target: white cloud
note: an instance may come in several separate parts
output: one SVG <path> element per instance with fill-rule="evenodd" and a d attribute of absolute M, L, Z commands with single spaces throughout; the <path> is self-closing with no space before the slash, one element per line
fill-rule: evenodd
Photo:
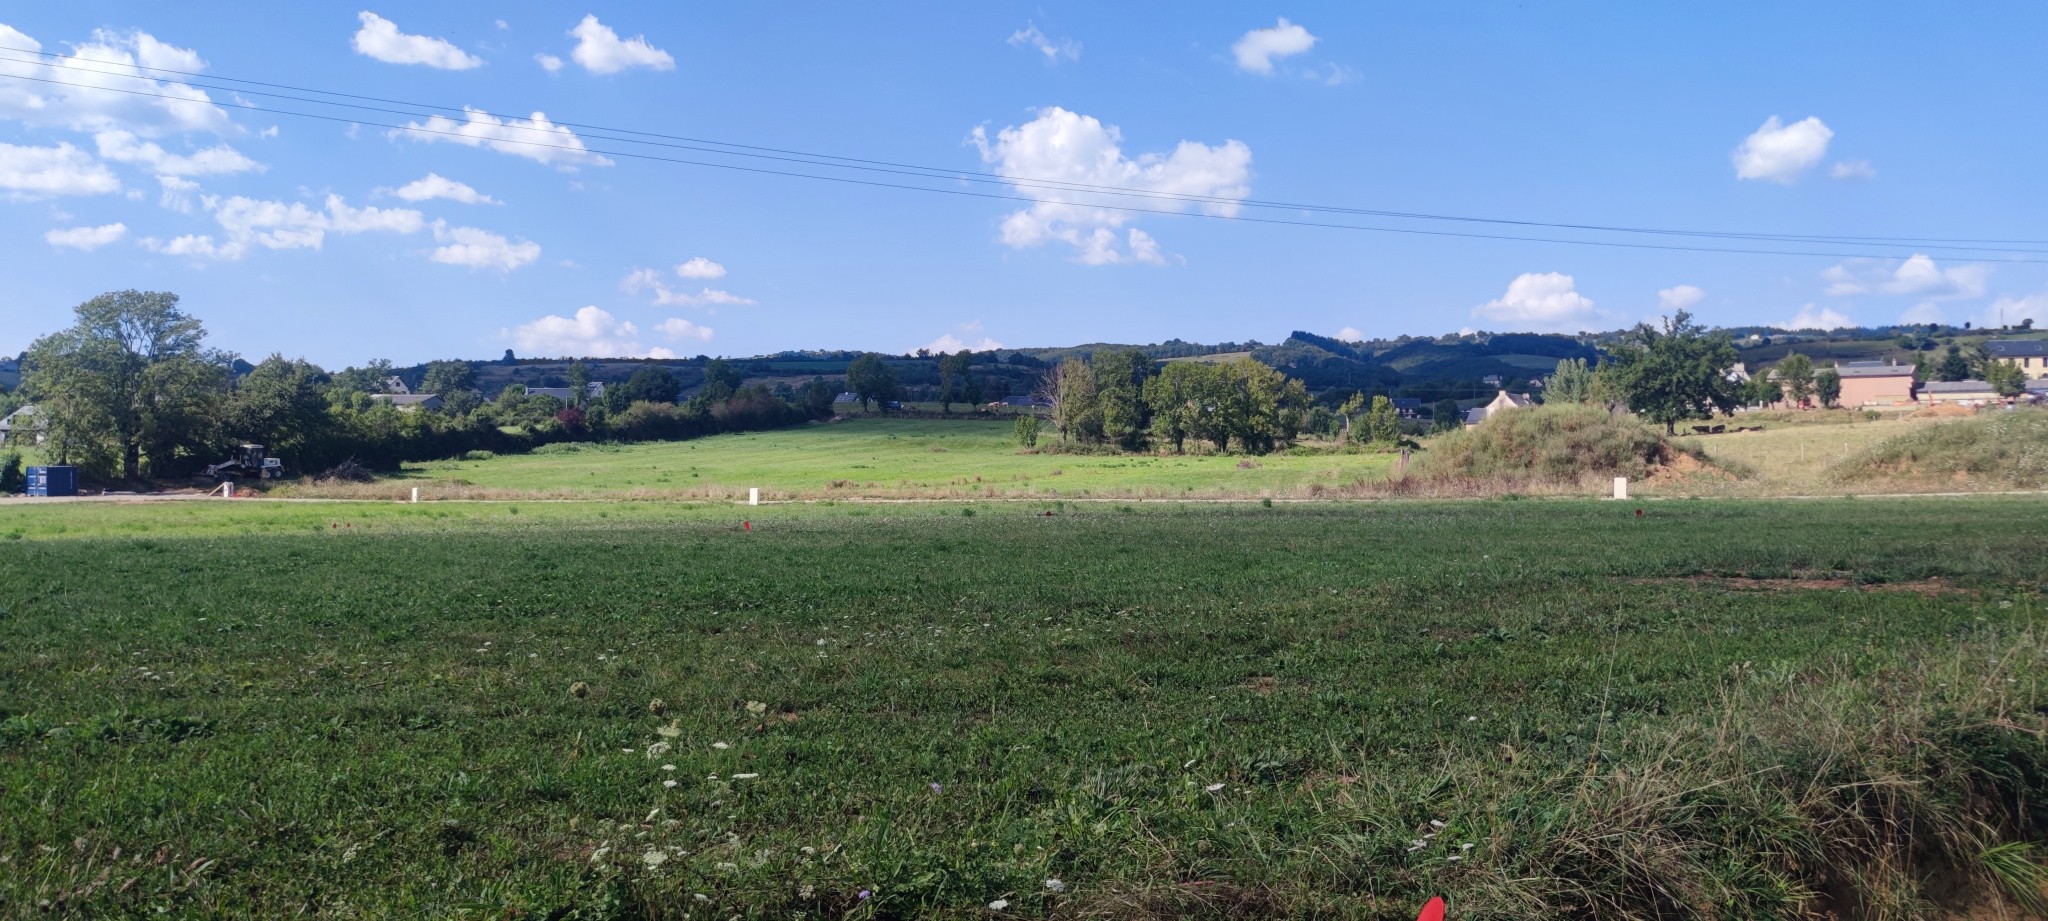
<path fill-rule="evenodd" d="M 501 119 L 480 110 L 465 108 L 465 119 L 460 122 L 437 114 L 424 122 L 410 122 L 407 127 L 388 131 L 389 138 L 403 137 L 420 142 L 451 142 L 473 147 L 486 146 L 500 152 L 523 157 L 570 171 L 581 165 L 610 165 L 612 161 L 602 156 L 589 152 L 580 138 L 567 128 L 550 122 L 544 113 L 536 111 L 529 120 Z"/>
<path fill-rule="evenodd" d="M 1945 311 L 1937 304 L 1931 301 L 1927 301 L 1918 304 L 1902 312 L 1899 322 L 1909 324 L 1938 324 L 1946 322 Z"/>
<path fill-rule="evenodd" d="M 1918 253 L 1887 271 L 1888 260 L 1852 259 L 1823 270 L 1822 276 L 1829 284 L 1825 293 L 1836 297 L 1862 295 L 1912 296 L 1938 301 L 1979 297 L 1985 294 L 1990 267 L 1984 264 L 1968 264 L 1942 270 L 1931 257 Z"/>
<path fill-rule="evenodd" d="M 278 136 L 280 132 L 280 128 L 275 124 L 258 132 L 258 137 L 265 139 L 274 138 Z"/>
<path fill-rule="evenodd" d="M 94 136 L 99 154 L 105 160 L 139 165 L 160 176 L 179 176 L 229 174 L 251 171 L 263 171 L 265 167 L 225 144 L 198 150 L 189 155 L 172 154 L 156 143 L 142 140 L 128 130 L 112 129 L 98 132 Z"/>
<path fill-rule="evenodd" d="M 952 334 L 946 334 L 920 347 L 932 353 L 956 353 L 962 350 L 981 352 L 993 351 L 1005 348 L 1004 344 L 985 336 L 976 341 L 966 341 Z"/>
<path fill-rule="evenodd" d="M 1660 308 L 1670 311 L 1685 310 L 1699 303 L 1705 296 L 1704 290 L 1694 285 L 1679 285 L 1659 291 Z"/>
<path fill-rule="evenodd" d="M 193 193 L 200 189 L 199 182 L 174 176 L 157 176 L 162 192 L 159 203 L 164 208 L 190 214 L 193 208 Z"/>
<path fill-rule="evenodd" d="M 1732 159 L 1738 178 L 1764 180 L 1787 184 L 1794 182 L 1823 159 L 1834 132 L 1814 116 L 1785 126 L 1777 116 L 1772 115 L 1732 153 Z"/>
<path fill-rule="evenodd" d="M 89 155 L 68 143 L 60 143 L 52 147 L 16 146 L 0 142 L 0 188 L 24 197 L 101 194 L 119 191 L 121 187 L 113 173 Z"/>
<path fill-rule="evenodd" d="M 467 184 L 446 178 L 431 172 L 426 176 L 388 192 L 401 199 L 410 202 L 444 199 L 467 204 L 500 204 L 500 202 L 487 195 L 478 192 Z"/>
<path fill-rule="evenodd" d="M 1319 39 L 1307 30 L 1281 16 L 1274 27 L 1253 29 L 1240 38 L 1232 47 L 1239 70 L 1261 74 L 1272 74 L 1274 59 L 1307 52 Z"/>
<path fill-rule="evenodd" d="M 1596 310 L 1594 302 L 1576 291 L 1574 277 L 1556 272 L 1522 274 L 1512 281 L 1503 296 L 1474 308 L 1472 315 L 1491 321 L 1510 324 L 1513 330 L 1545 332 L 1577 332 L 1592 329 L 1596 321 L 1607 319 L 1607 315 Z"/>
<path fill-rule="evenodd" d="M 650 45 L 642 35 L 622 41 L 615 31 L 599 22 L 595 15 L 587 15 L 569 34 L 579 39 L 571 54 L 572 59 L 592 73 L 610 74 L 634 67 L 644 67 L 664 71 L 674 69 L 674 59 L 666 52 Z"/>
<path fill-rule="evenodd" d="M 361 27 L 354 35 L 352 45 L 356 52 L 383 62 L 397 64 L 416 64 L 444 70 L 465 70 L 482 66 L 485 62 L 480 58 L 466 53 L 445 39 L 401 32 L 394 23 L 370 11 L 359 12 Z"/>
<path fill-rule="evenodd" d="M 562 69 L 565 63 L 560 57 L 545 53 L 538 53 L 534 57 L 537 63 L 546 71 L 550 73 L 557 73 Z"/>
<path fill-rule="evenodd" d="M 466 266 L 473 269 L 490 268 L 508 272 L 538 260 L 542 247 L 529 241 L 513 243 L 503 236 L 472 227 L 449 226 L 443 221 L 436 221 L 433 226 L 435 240 L 443 244 L 435 249 L 430 256 L 431 261 L 447 264 Z"/>
<path fill-rule="evenodd" d="M 984 128 L 977 126 L 971 135 L 982 159 L 1001 175 L 1222 199 L 1197 203 L 1162 198 L 1145 202 L 1146 207 L 1174 210 L 1184 207 L 1215 215 L 1235 215 L 1239 201 L 1250 194 L 1251 150 L 1233 139 L 1215 147 L 1184 140 L 1169 154 L 1146 153 L 1130 159 L 1120 150 L 1120 131 L 1088 116 L 1053 107 L 1040 110 L 1032 122 L 1003 129 L 991 143 Z M 1154 238 L 1139 231 L 1123 235 L 1126 250 L 1117 249 L 1119 232 L 1133 215 L 1094 203 L 1120 204 L 1128 201 L 1086 193 L 1018 184 L 1013 190 L 1037 202 L 1006 217 L 1001 226 L 1001 241 L 1014 248 L 1030 248 L 1055 240 L 1072 245 L 1080 262 L 1094 265 L 1134 262 L 1158 264 L 1165 261 Z"/>
<path fill-rule="evenodd" d="M 1050 38 L 1032 23 L 1028 22 L 1026 28 L 1013 33 L 1007 41 L 1012 47 L 1028 47 L 1043 55 L 1047 64 L 1056 64 L 1063 58 L 1070 60 L 1079 60 L 1082 45 L 1068 38 L 1061 38 L 1056 41 Z"/>
<path fill-rule="evenodd" d="M 1362 342 L 1369 338 L 1364 332 L 1354 327 L 1347 326 L 1337 331 L 1334 337 L 1340 341 L 1351 342 Z"/>
<path fill-rule="evenodd" d="M 652 292 L 654 304 L 669 306 L 753 306 L 757 301 L 719 289 L 704 287 L 696 293 L 680 292 L 669 287 L 661 274 L 655 270 L 643 268 L 631 271 L 620 283 L 621 290 L 629 294 Z M 704 279 L 720 277 L 725 274 L 723 267 L 699 257 L 676 267 L 676 273 L 685 278 Z"/>
<path fill-rule="evenodd" d="M 1808 329 L 1831 330 L 1854 325 L 1854 321 L 1845 314 L 1830 308 L 1817 308 L 1812 302 L 1804 305 L 1794 317 L 1776 324 L 1778 328 L 1789 330 L 1804 330 Z"/>
<path fill-rule="evenodd" d="M 207 64 L 196 52 L 167 44 L 142 31 L 120 33 L 98 29 L 87 42 L 72 44 L 70 57 L 45 63 L 19 59 L 0 62 L 0 76 L 25 77 L 31 80 L 0 80 L 0 115 L 29 123 L 86 131 L 120 128 L 146 136 L 197 131 L 224 133 L 235 130 L 226 113 L 204 91 L 173 80 L 159 80 L 139 68 L 147 66 L 199 73 Z M 0 46 L 31 52 L 42 49 L 42 43 L 9 26 L 0 23 Z"/>
<path fill-rule="evenodd" d="M 1866 160 L 1839 161 L 1831 165 L 1829 172 L 1830 177 L 1837 180 L 1869 180 L 1877 178 L 1877 169 Z"/>
<path fill-rule="evenodd" d="M 141 241 L 145 247 L 165 254 L 202 256 L 225 260 L 241 259 L 253 248 L 277 250 L 292 249 L 322 249 L 327 233 L 346 235 L 375 232 L 405 234 L 417 232 L 425 226 L 421 213 L 408 209 L 353 208 L 340 195 L 328 195 L 323 210 L 314 210 L 303 203 L 253 199 L 237 196 L 223 200 L 207 197 L 203 202 L 225 233 L 218 242 L 210 235 L 183 235 L 163 244 L 150 237 Z"/>
<path fill-rule="evenodd" d="M 45 240 L 54 247 L 71 248 L 88 251 L 96 249 L 119 240 L 127 234 L 127 227 L 120 222 L 96 227 L 86 226 L 63 229 L 53 229 L 45 233 Z"/>
<path fill-rule="evenodd" d="M 639 332 L 633 323 L 616 319 L 609 313 L 594 306 L 586 306 L 577 310 L 572 318 L 552 315 L 519 326 L 509 333 L 518 352 L 534 355 L 563 356 L 672 358 L 675 354 L 667 349 L 645 347 L 639 340 Z"/>
<path fill-rule="evenodd" d="M 509 30 L 510 27 L 507 21 L 503 19 L 495 19 L 495 27 L 499 30 Z"/>
<path fill-rule="evenodd" d="M 1978 326 L 1996 327 L 2019 324 L 2022 320 L 2032 319 L 2036 327 L 2048 327 L 2048 290 L 2039 293 L 2020 297 L 2002 296 L 1993 302 L 1978 319 Z"/>
<path fill-rule="evenodd" d="M 710 328 L 699 325 L 682 318 L 669 318 L 656 325 L 655 329 L 671 341 L 690 339 L 701 341 L 711 341 L 714 331 Z"/>
<path fill-rule="evenodd" d="M 720 264 L 700 256 L 691 259 L 675 267 L 676 275 L 686 279 L 714 279 L 722 277 L 726 274 L 726 269 Z"/>

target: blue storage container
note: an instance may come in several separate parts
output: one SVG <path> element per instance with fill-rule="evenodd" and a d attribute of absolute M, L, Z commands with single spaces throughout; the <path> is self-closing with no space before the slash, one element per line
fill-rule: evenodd
<path fill-rule="evenodd" d="M 77 495 L 77 468 L 73 466 L 36 466 L 27 468 L 27 495 L 32 496 L 52 497 L 71 496 Z"/>

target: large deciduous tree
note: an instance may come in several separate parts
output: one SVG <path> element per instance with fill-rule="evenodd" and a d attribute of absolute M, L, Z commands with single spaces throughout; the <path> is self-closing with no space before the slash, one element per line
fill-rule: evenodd
<path fill-rule="evenodd" d="M 1588 403 L 1593 401 L 1596 376 L 1595 372 L 1584 359 L 1573 358 L 1560 361 L 1542 391 L 1544 403 Z"/>
<path fill-rule="evenodd" d="M 1815 392 L 1814 371 L 1811 360 L 1806 356 L 1791 352 L 1774 369 L 1786 395 L 1790 397 L 1795 408 L 1804 408 Z"/>
<path fill-rule="evenodd" d="M 236 440 L 259 442 L 272 448 L 270 453 L 285 459 L 287 463 L 306 463 L 305 448 L 313 441 L 325 437 L 332 424 L 326 390 L 330 378 L 322 369 L 302 359 L 288 360 L 274 353 L 238 381 L 223 414 L 223 435 Z"/>
<path fill-rule="evenodd" d="M 1727 332 L 1709 332 L 1693 322 L 1690 313 L 1680 310 L 1659 328 L 1643 322 L 1627 333 L 1615 351 L 1615 359 L 1602 373 L 1609 374 L 1631 410 L 1674 433 L 1676 424 L 1685 420 L 1710 418 L 1715 411 L 1730 411 L 1737 405 L 1736 385 L 1726 375 L 1737 359 L 1737 352 Z"/>
<path fill-rule="evenodd" d="M 854 359 L 847 367 L 847 386 L 859 399 L 865 410 L 871 402 L 879 402 L 886 408 L 887 402 L 896 397 L 898 390 L 898 380 L 894 370 L 887 365 L 879 354 L 867 353 Z"/>
<path fill-rule="evenodd" d="M 230 355 L 205 348 L 203 324 L 180 311 L 175 293 L 127 290 L 100 295 L 76 307 L 74 326 L 35 341 L 28 354 L 26 387 L 48 419 L 60 461 L 78 460 L 94 472 L 138 480 L 146 462 L 153 474 L 167 474 L 178 457 L 198 454 L 213 442 L 215 411 L 228 391 Z"/>

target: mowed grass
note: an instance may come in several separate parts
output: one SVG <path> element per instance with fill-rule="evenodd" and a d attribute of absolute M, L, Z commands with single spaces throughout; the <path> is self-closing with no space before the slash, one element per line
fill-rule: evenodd
<path fill-rule="evenodd" d="M 394 495 L 418 484 L 429 497 L 440 487 L 601 495 L 628 493 L 731 496 L 756 486 L 769 496 L 1026 496 L 1193 497 L 1290 495 L 1317 484 L 1332 488 L 1384 477 L 1393 460 L 1386 454 L 1271 455 L 1262 457 L 1219 456 L 1027 454 L 1016 445 L 1011 421 L 863 419 L 768 432 L 720 435 L 691 441 L 624 445 L 558 445 L 525 455 L 411 465 L 406 482 L 383 484 Z"/>
<path fill-rule="evenodd" d="M 1620 916 L 1570 888 L 1606 886 L 1601 853 L 1676 810 L 1718 826 L 1698 862 L 1730 886 L 1698 898 L 1812 908 L 1817 895 L 1784 870 L 1804 802 L 1758 820 L 1727 805 L 1774 770 L 1859 792 L 1844 762 L 1760 764 L 1613 812 L 1613 832 L 1583 833 L 1603 803 L 1686 758 L 1691 740 L 1752 736 L 1735 702 L 1754 699 L 1757 738 L 1791 729 L 1799 700 L 1888 693 L 1901 669 L 1944 668 L 1899 709 L 1964 712 L 1946 696 L 1983 684 L 2012 708 L 2000 721 L 2036 720 L 2048 500 L 1680 502 L 1645 507 L 1577 500 L 1277 506 L 996 503 L 924 507 L 784 506 L 739 510 L 724 505 L 488 503 L 409 506 L 242 503 L 70 504 L 1 509 L 0 650 L 0 916 L 416 918 L 1410 917 L 1428 895 L 1448 895 L 1459 917 Z M 1747 591 L 1698 577 L 1838 576 L 1826 589 Z M 1644 889 L 1688 893 L 1675 877 L 1635 872 Z"/>

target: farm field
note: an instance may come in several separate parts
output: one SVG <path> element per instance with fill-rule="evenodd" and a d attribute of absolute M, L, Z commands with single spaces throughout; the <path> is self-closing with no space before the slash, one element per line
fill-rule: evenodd
<path fill-rule="evenodd" d="M 1202 498 L 1220 496 L 1253 497 L 1302 493 L 1316 483 L 1331 488 L 1384 477 L 1394 460 L 1387 454 L 1228 456 L 1177 456 L 1025 454 L 1015 444 L 1012 421 L 862 419 L 767 432 L 719 435 L 691 441 L 626 445 L 555 444 L 526 455 L 409 465 L 402 481 L 382 484 L 384 494 L 395 495 L 416 484 L 429 494 L 437 487 L 595 495 L 633 493 L 731 497 L 757 486 L 769 497 L 871 496 L 940 497 L 1011 496 Z"/>
<path fill-rule="evenodd" d="M 621 918 L 1310 917 L 1408 920 L 1426 896 L 1447 895 L 1457 918 L 1680 916 L 1707 905 L 1732 917 L 1825 915 L 1850 898 L 1919 910 L 1958 897 L 1986 903 L 1987 849 L 2040 832 L 2013 803 L 2041 796 L 2046 499 L 1660 502 L 1641 507 L 1585 500 L 1189 505 L 1042 502 L 758 507 L 677 503 L 80 503 L 0 508 L 0 917 Z"/>

